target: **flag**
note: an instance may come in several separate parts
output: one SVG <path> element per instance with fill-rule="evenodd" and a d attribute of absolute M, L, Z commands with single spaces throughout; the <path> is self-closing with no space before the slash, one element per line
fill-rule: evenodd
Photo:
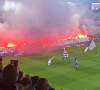
<path fill-rule="evenodd" d="M 88 49 L 88 48 L 87 46 L 84 51 L 85 53 Z"/>
<path fill-rule="evenodd" d="M 84 52 L 87 52 L 88 49 L 93 50 L 96 46 L 94 40 L 92 40 L 90 44 L 85 48 Z"/>
<path fill-rule="evenodd" d="M 48 59 L 48 66 L 50 66 L 51 62 L 54 57 L 53 55 L 53 57 Z"/>
<path fill-rule="evenodd" d="M 54 56 L 50 59 L 51 61 L 54 57 Z"/>
<path fill-rule="evenodd" d="M 88 47 L 91 51 L 92 50 L 96 47 L 94 40 L 92 40 L 92 41 Z"/>

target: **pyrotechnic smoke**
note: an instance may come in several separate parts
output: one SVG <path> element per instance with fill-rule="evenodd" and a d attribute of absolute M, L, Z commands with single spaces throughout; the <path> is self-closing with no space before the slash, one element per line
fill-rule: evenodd
<path fill-rule="evenodd" d="M 57 39 L 61 37 L 67 37 L 71 35 L 75 35 L 79 33 L 80 33 L 78 22 L 81 15 L 87 8 L 83 7 L 79 8 L 79 6 L 75 3 L 59 2 L 59 0 L 5 0 L 5 3 L 2 4 L 2 9 L 0 9 L 0 40 L 3 42 L 24 42 L 24 41 L 28 42 L 37 40 L 50 39 L 50 40 L 53 39 L 53 40 Z M 83 9 L 84 8 L 86 9 Z"/>

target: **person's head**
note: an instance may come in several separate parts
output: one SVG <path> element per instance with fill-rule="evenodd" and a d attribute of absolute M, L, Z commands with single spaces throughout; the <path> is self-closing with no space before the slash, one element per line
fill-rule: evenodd
<path fill-rule="evenodd" d="M 38 79 L 39 81 L 39 76 L 33 76 L 32 78 L 31 76 L 32 84 L 33 88 L 37 83 Z"/>
<path fill-rule="evenodd" d="M 17 72 L 14 66 L 10 64 L 8 64 L 3 70 L 3 80 L 5 83 L 12 84 L 16 83 L 16 72 Z"/>
<path fill-rule="evenodd" d="M 50 87 L 47 79 L 45 78 L 40 78 L 37 83 L 37 90 L 49 90 Z"/>
<path fill-rule="evenodd" d="M 27 89 L 30 85 L 31 87 L 32 83 L 31 78 L 25 77 L 24 77 L 22 81 L 22 85 L 24 89 Z"/>

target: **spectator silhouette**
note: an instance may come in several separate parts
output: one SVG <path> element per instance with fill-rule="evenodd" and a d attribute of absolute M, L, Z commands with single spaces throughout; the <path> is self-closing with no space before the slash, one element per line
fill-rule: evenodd
<path fill-rule="evenodd" d="M 32 77 L 31 78 L 32 82 L 32 86 L 31 86 L 26 90 L 36 90 L 35 87 L 36 89 L 37 82 L 39 79 L 39 77 L 38 76 L 34 76 Z"/>
<path fill-rule="evenodd" d="M 30 79 L 32 80 L 32 87 L 36 87 L 38 80 L 39 80 L 39 76 L 34 76 Z"/>
<path fill-rule="evenodd" d="M 24 77 L 22 81 L 22 84 L 23 90 L 27 90 L 32 84 L 31 78 L 25 77 Z M 33 90 L 34 90 L 34 89 L 33 88 Z"/>
<path fill-rule="evenodd" d="M 46 78 L 40 78 L 37 83 L 37 87 L 36 90 L 49 90 L 50 88 L 48 81 Z"/>
<path fill-rule="evenodd" d="M 17 72 L 14 66 L 10 64 L 8 64 L 3 70 L 3 79 L 0 83 L 0 86 L 1 90 L 9 90 L 7 89 L 12 90 L 18 90 L 18 87 L 16 83 L 16 74 Z"/>

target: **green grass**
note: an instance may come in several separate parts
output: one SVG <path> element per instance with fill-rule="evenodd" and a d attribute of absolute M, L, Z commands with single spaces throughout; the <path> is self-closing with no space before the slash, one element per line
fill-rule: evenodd
<path fill-rule="evenodd" d="M 49 81 L 50 85 L 56 89 L 57 90 L 62 90 L 60 89 L 67 90 L 84 90 L 84 88 L 88 88 L 85 90 L 100 90 L 100 55 L 96 55 L 96 50 L 99 50 L 100 46 L 100 43 L 97 43 L 97 47 L 94 50 L 90 51 L 89 50 L 84 54 L 86 55 L 82 55 L 82 53 L 84 50 L 86 46 L 80 46 L 82 47 L 77 46 L 68 48 L 65 49 L 67 50 L 69 54 L 69 58 L 62 60 L 62 58 L 63 48 L 57 50 L 51 51 L 47 51 L 36 54 L 26 55 L 19 56 L 5 57 L 3 58 L 3 62 L 4 66 L 11 62 L 9 61 L 13 59 L 18 59 L 19 61 L 19 66 L 22 72 L 23 70 L 24 74 L 28 74 L 33 75 L 31 76 L 38 75 L 40 77 L 46 77 Z M 74 56 L 75 52 L 78 58 L 79 66 L 78 65 L 78 70 L 75 70 L 74 63 Z M 53 57 L 51 56 L 55 56 L 54 59 L 53 58 L 50 68 L 47 64 L 47 61 L 49 57 Z"/>

